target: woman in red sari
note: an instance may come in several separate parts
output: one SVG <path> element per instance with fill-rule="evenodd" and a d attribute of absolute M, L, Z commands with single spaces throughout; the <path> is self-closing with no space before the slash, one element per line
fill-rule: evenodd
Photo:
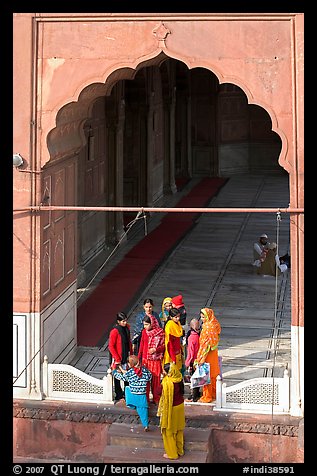
<path fill-rule="evenodd" d="M 211 403 L 216 397 L 216 377 L 220 374 L 220 370 L 218 358 L 218 350 L 219 336 L 221 331 L 221 327 L 211 308 L 203 308 L 200 312 L 200 316 L 203 322 L 199 340 L 199 349 L 195 363 L 199 365 L 205 362 L 210 363 L 210 377 L 211 383 L 207 385 L 203 386 L 203 392 L 202 396 L 198 401 L 202 403 Z"/>
<path fill-rule="evenodd" d="M 147 387 L 147 399 L 149 400 L 150 389 L 153 396 L 153 403 L 158 404 L 160 399 L 161 389 L 162 360 L 165 346 L 164 345 L 165 334 L 163 329 L 159 326 L 155 317 L 151 316 L 144 316 L 143 323 L 144 328 L 141 335 L 140 347 L 139 348 L 138 357 L 140 361 L 152 374 L 152 378 Z"/>

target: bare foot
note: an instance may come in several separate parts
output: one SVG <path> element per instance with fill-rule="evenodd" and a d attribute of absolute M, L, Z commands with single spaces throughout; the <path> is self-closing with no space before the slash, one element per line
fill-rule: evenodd
<path fill-rule="evenodd" d="M 125 399 L 123 398 L 114 402 L 116 403 L 116 404 L 120 406 L 123 406 L 125 403 Z"/>
<path fill-rule="evenodd" d="M 149 430 L 149 428 L 148 427 L 144 427 L 144 432 L 148 432 Z"/>
<path fill-rule="evenodd" d="M 162 455 L 164 456 L 163 457 L 167 459 L 179 459 L 177 458 L 170 458 L 166 453 Z"/>

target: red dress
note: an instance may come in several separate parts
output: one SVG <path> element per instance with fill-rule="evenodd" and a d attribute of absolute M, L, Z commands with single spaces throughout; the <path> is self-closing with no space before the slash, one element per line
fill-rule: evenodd
<path fill-rule="evenodd" d="M 165 334 L 163 329 L 158 326 L 156 319 L 151 319 L 152 323 L 152 328 L 149 330 L 143 329 L 141 336 L 140 348 L 139 349 L 138 358 L 147 369 L 151 371 L 152 375 L 152 378 L 147 387 L 147 398 L 149 402 L 149 393 L 151 388 L 153 396 L 153 403 L 158 404 L 160 396 L 161 390 L 162 359 L 165 346 L 164 345 Z M 155 353 L 149 353 L 149 349 L 155 348 Z"/>

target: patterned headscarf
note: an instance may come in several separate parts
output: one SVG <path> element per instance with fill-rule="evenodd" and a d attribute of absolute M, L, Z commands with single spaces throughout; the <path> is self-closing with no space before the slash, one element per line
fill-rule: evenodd
<path fill-rule="evenodd" d="M 168 302 L 172 303 L 172 298 L 170 297 L 166 297 L 162 302 L 162 313 L 164 313 L 165 309 L 165 304 Z"/>
<path fill-rule="evenodd" d="M 207 355 L 210 351 L 216 349 L 218 345 L 219 339 L 219 335 L 221 332 L 221 327 L 213 312 L 212 308 L 203 308 L 200 312 L 206 317 L 203 323 L 202 328 L 200 335 L 199 342 L 199 348 L 197 356 L 197 363 L 204 363 Z"/>
<path fill-rule="evenodd" d="M 151 321 L 151 329 L 149 330 L 145 329 L 148 336 L 148 349 L 153 348 L 157 348 L 164 345 L 165 334 L 164 331 L 159 325 L 156 318 L 152 316 L 150 317 Z M 156 352 L 153 354 L 148 354 L 147 359 L 150 360 L 161 360 L 163 356 L 163 352 L 160 353 Z"/>
<path fill-rule="evenodd" d="M 172 298 L 170 297 L 166 297 L 162 302 L 162 311 L 161 316 L 162 314 L 161 320 L 164 322 L 166 322 L 168 317 L 168 312 L 165 308 L 165 304 L 168 302 L 172 303 Z"/>
<path fill-rule="evenodd" d="M 174 363 L 170 363 L 170 368 L 168 374 L 163 377 L 162 382 L 162 392 L 159 403 L 157 414 L 160 418 L 160 427 L 168 429 L 172 427 L 172 411 L 173 405 L 174 387 L 174 383 L 181 382 L 183 377 L 178 369 Z"/>

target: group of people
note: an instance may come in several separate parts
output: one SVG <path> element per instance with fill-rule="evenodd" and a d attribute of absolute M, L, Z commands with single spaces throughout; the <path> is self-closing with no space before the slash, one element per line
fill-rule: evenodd
<path fill-rule="evenodd" d="M 184 329 L 186 325 L 186 310 L 181 294 L 173 298 L 167 297 L 162 301 L 162 311 L 158 314 L 153 310 L 154 304 L 152 299 L 144 299 L 143 310 L 137 315 L 132 335 L 126 314 L 121 312 L 116 315 L 116 323 L 109 335 L 109 349 L 111 356 L 111 368 L 114 379 L 115 401 L 124 400 L 127 406 L 137 411 L 145 432 L 149 430 L 149 420 L 148 413 L 150 404 L 157 404 L 157 414 L 160 418 L 160 425 L 165 452 L 163 456 L 169 459 L 177 459 L 184 454 L 184 434 L 185 421 L 184 400 L 184 374 L 191 375 L 197 367 L 206 362 L 210 365 L 210 383 L 203 386 L 201 395 L 199 388 L 193 388 L 188 400 L 209 403 L 216 399 L 216 378 L 220 372 L 218 356 L 218 346 L 221 327 L 211 308 L 201 308 L 199 318 L 190 319 L 187 334 Z"/>
<path fill-rule="evenodd" d="M 277 244 L 274 242 L 270 242 L 267 234 L 262 234 L 259 238 L 257 242 L 254 243 L 253 248 L 253 259 L 254 257 L 253 265 L 257 270 L 257 274 L 264 276 L 277 276 L 286 271 L 290 266 L 290 257 L 288 253 L 283 256 L 279 257 L 277 250 Z"/>

